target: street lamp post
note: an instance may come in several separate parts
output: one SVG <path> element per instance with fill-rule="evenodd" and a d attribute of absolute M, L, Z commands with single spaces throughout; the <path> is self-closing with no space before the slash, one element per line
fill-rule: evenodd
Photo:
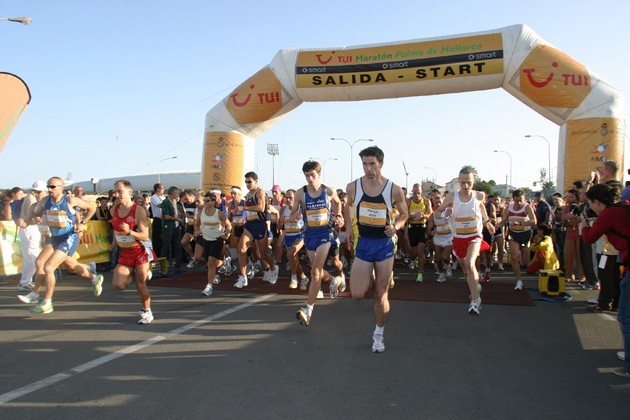
<path fill-rule="evenodd" d="M 275 156 L 280 154 L 279 153 L 279 149 L 278 144 L 267 144 L 267 150 L 268 154 L 272 156 L 272 185 L 275 185 Z"/>
<path fill-rule="evenodd" d="M 548 180 L 551 185 L 552 180 L 551 175 L 551 157 L 550 144 L 549 140 L 545 137 L 541 135 L 531 135 L 527 134 L 529 135 L 525 135 L 526 138 L 539 137 L 543 139 L 547 142 L 548 148 Z"/>
<path fill-rule="evenodd" d="M 174 157 L 165 158 L 158 162 L 157 171 L 157 183 L 161 183 L 160 176 L 160 164 L 164 161 L 179 158 L 176 156 L 172 156 Z"/>
<path fill-rule="evenodd" d="M 510 177 L 510 185 L 507 187 L 512 187 L 513 180 L 512 179 L 512 159 L 510 153 L 506 151 L 502 150 L 494 150 L 495 153 L 506 153 L 509 157 L 509 161 L 510 167 L 509 165 Z M 505 191 L 508 192 L 509 194 L 509 191 Z"/>
<path fill-rule="evenodd" d="M 437 173 L 436 169 L 435 169 L 432 167 L 425 167 L 425 169 L 429 169 L 433 170 L 434 174 L 433 184 L 437 184 Z"/>
<path fill-rule="evenodd" d="M 317 161 L 321 162 L 322 170 L 322 182 L 324 181 L 325 171 L 325 163 L 331 160 L 339 160 L 336 158 L 328 158 L 323 160 L 320 158 L 313 157 L 309 157 L 309 160 L 313 161 Z"/>
<path fill-rule="evenodd" d="M 12 22 L 22 23 L 24 25 L 28 25 L 32 23 L 32 19 L 28 17 L 13 17 L 11 18 L 0 18 L 0 20 L 4 20 Z"/>
<path fill-rule="evenodd" d="M 351 143 L 351 142 L 343 138 L 330 138 L 331 140 L 336 141 L 343 141 L 347 143 L 350 147 L 350 156 L 351 156 L 350 160 L 351 180 L 351 181 L 354 179 L 353 174 L 353 160 L 352 162 L 353 156 L 353 148 L 355 144 L 362 141 L 372 142 L 375 140 L 371 139 L 358 139 Z"/>

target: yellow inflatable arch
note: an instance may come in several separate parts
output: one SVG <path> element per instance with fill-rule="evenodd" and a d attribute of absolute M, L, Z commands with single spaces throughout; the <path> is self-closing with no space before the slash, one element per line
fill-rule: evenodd
<path fill-rule="evenodd" d="M 227 192 L 232 185 L 243 185 L 243 175 L 254 166 L 255 139 L 279 121 L 304 101 L 350 101 L 427 95 L 492 89 L 501 87 L 543 116 L 560 126 L 558 160 L 557 185 L 566 189 L 574 180 L 581 179 L 607 159 L 617 160 L 623 171 L 625 126 L 623 115 L 624 102 L 621 94 L 585 66 L 543 40 L 526 25 L 515 25 L 499 29 L 475 33 L 409 41 L 329 49 L 281 49 L 269 64 L 240 85 L 206 114 L 202 169 L 202 186 L 206 191 L 213 186 Z"/>

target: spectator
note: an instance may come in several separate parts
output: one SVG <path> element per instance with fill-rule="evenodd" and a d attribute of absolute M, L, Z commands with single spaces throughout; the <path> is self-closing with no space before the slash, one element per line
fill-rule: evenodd
<path fill-rule="evenodd" d="M 530 246 L 530 251 L 535 253 L 534 259 L 527 269 L 527 273 L 531 275 L 536 275 L 538 271 L 542 269 L 547 270 L 555 270 L 559 269 L 559 263 L 554 249 L 552 237 L 552 230 L 548 225 L 543 223 L 538 225 L 537 233 Z"/>
<path fill-rule="evenodd" d="M 161 243 L 162 221 L 162 217 L 161 206 L 164 199 L 163 192 L 164 194 L 164 186 L 160 183 L 155 183 L 153 189 L 153 194 L 150 199 L 150 215 L 153 220 L 152 223 L 152 231 L 151 238 L 154 250 L 157 255 L 161 255 Z"/>
<path fill-rule="evenodd" d="M 173 186 L 169 188 L 167 196 L 162 202 L 161 208 L 162 224 L 162 238 L 161 256 L 165 258 L 169 258 L 173 267 L 175 267 L 175 271 L 180 271 L 183 260 L 183 250 L 181 244 L 182 237 L 180 228 L 185 222 L 185 218 L 183 210 L 178 203 L 179 199 L 179 189 Z"/>

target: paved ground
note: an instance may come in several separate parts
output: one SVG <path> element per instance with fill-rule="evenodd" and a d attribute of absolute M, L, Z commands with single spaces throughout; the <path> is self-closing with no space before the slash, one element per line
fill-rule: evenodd
<path fill-rule="evenodd" d="M 386 353 L 371 354 L 372 302 L 343 299 L 319 301 L 310 327 L 299 326 L 294 314 L 304 299 L 285 295 L 221 292 L 204 299 L 198 290 L 151 287 L 156 320 L 148 326 L 136 325 L 138 304 L 135 290 L 116 292 L 108 279 L 102 296 L 95 299 L 85 281 L 68 276 L 56 290 L 54 313 L 35 317 L 16 298 L 15 284 L 0 282 L 0 419 L 47 419 L 88 418 L 92 419 L 285 418 L 298 416 L 302 418 L 531 419 L 627 418 L 630 411 L 630 382 L 609 372 L 621 364 L 614 355 L 622 346 L 618 324 L 612 315 L 587 313 L 584 300 L 597 295 L 594 291 L 568 290 L 574 299 L 563 303 L 540 302 L 534 307 L 483 305 L 481 317 L 468 316 L 466 304 L 394 301 L 386 335 Z M 493 276 L 493 281 L 513 282 L 510 272 Z M 525 286 L 535 289 L 537 280 L 529 277 Z M 435 281 L 435 275 L 427 275 L 427 281 Z"/>

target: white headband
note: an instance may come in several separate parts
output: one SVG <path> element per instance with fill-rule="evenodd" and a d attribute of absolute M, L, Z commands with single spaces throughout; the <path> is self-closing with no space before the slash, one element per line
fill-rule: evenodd
<path fill-rule="evenodd" d="M 241 189 L 236 187 L 234 187 L 231 189 L 231 193 L 241 193 Z"/>
<path fill-rule="evenodd" d="M 216 189 L 214 190 L 208 191 L 213 194 L 219 194 L 220 196 L 221 192 L 221 191 Z"/>

